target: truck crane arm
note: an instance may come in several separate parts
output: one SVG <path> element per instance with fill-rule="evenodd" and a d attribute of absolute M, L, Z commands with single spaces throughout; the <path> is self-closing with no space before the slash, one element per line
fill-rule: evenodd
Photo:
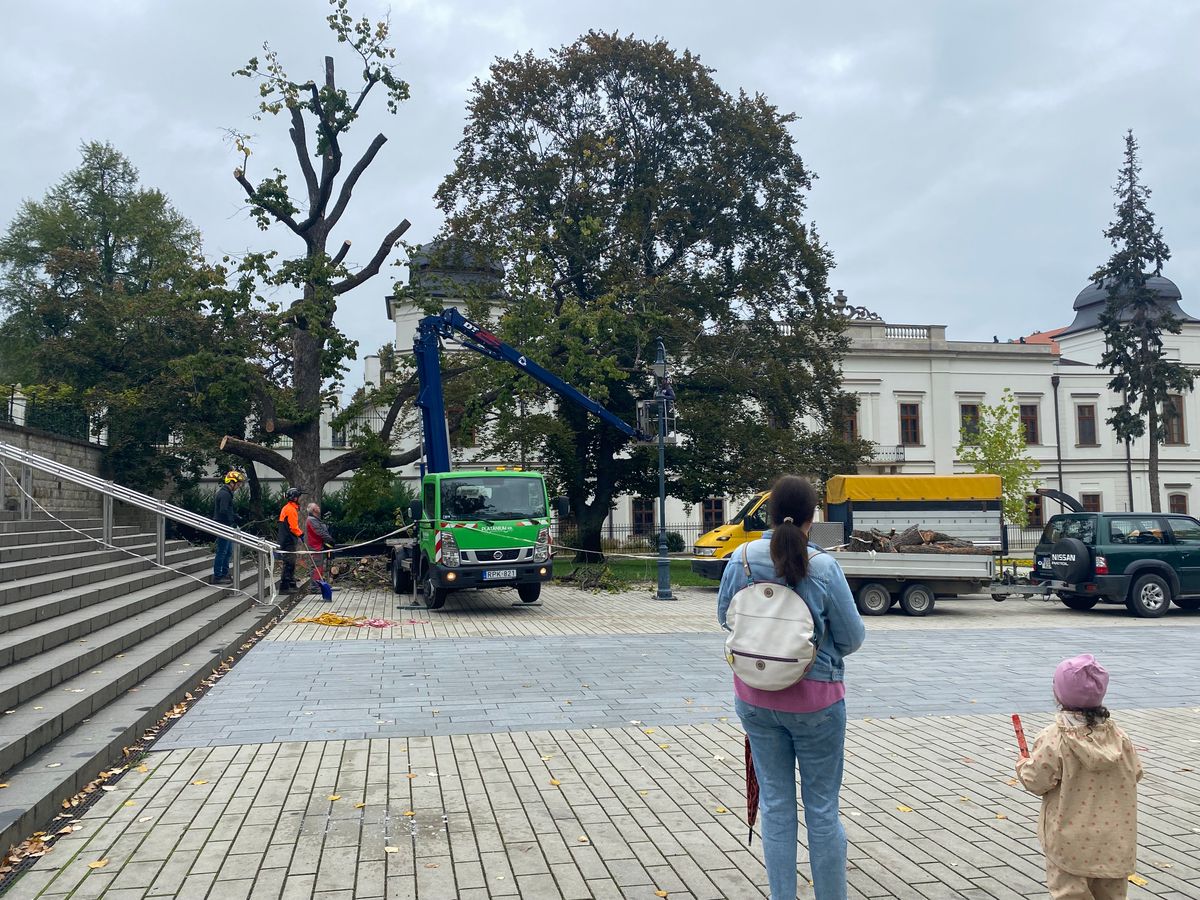
<path fill-rule="evenodd" d="M 441 338 L 455 340 L 463 346 L 491 359 L 509 363 L 532 377 L 561 397 L 590 412 L 612 427 L 637 441 L 649 440 L 649 436 L 628 424 L 598 403 L 497 337 L 469 320 L 455 308 L 447 308 L 439 315 L 425 316 L 419 323 L 414 345 L 419 385 L 417 404 L 421 411 L 425 451 L 424 467 L 427 472 L 447 472 L 451 470 L 450 449 L 439 354 Z"/>

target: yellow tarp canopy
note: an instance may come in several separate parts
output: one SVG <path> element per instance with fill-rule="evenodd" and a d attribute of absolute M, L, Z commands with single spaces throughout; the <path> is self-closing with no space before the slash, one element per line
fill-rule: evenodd
<path fill-rule="evenodd" d="M 1000 500 L 1002 495 L 1001 476 L 989 474 L 961 474 L 957 475 L 840 475 L 831 477 L 826 484 L 826 504 L 838 504 L 849 501 L 928 501 L 951 500 Z"/>

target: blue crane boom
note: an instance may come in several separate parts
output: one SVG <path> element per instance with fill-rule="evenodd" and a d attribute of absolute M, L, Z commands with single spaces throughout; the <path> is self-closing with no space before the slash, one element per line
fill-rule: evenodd
<path fill-rule="evenodd" d="M 464 346 L 491 359 L 509 363 L 534 378 L 561 397 L 590 412 L 625 435 L 639 441 L 648 440 L 648 436 L 608 410 L 494 335 L 470 321 L 455 308 L 447 308 L 439 315 L 429 315 L 420 320 L 414 343 L 419 389 L 417 404 L 421 411 L 424 442 L 423 472 L 439 473 L 451 471 L 451 456 L 439 354 L 441 338 L 454 339 Z"/>

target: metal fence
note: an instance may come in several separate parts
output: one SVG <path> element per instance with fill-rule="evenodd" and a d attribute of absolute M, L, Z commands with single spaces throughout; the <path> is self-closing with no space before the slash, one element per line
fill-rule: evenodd
<path fill-rule="evenodd" d="M 14 386 L 0 386 L 0 423 L 29 427 L 76 440 L 103 445 L 103 437 L 93 433 L 91 420 L 85 409 L 76 403 L 29 397 Z"/>
<path fill-rule="evenodd" d="M 1024 550 L 1032 551 L 1040 541 L 1043 531 L 1043 527 L 1023 527 L 1016 525 L 1005 525 L 1008 542 L 1009 551 Z"/>

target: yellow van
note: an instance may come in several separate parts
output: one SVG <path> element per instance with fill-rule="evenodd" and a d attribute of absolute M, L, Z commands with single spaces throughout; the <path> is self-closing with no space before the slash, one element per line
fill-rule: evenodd
<path fill-rule="evenodd" d="M 735 549 L 748 542 L 759 539 L 769 527 L 768 502 L 770 491 L 763 491 L 752 496 L 742 508 L 730 521 L 700 536 L 695 543 L 691 570 L 703 577 L 719 580 L 729 557 Z"/>

